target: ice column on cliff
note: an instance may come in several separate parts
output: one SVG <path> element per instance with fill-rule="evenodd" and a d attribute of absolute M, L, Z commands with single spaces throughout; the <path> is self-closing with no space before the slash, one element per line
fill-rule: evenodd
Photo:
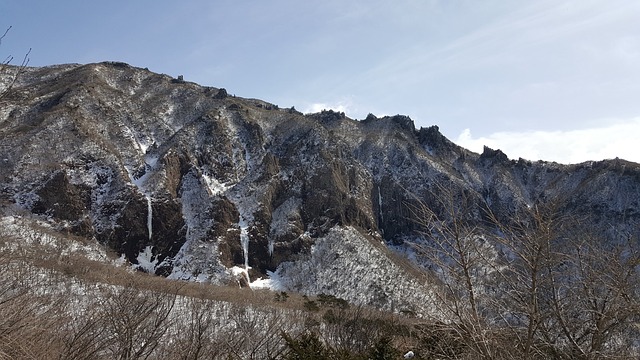
<path fill-rule="evenodd" d="M 147 221 L 148 237 L 150 241 L 152 237 L 152 199 L 150 195 L 145 194 L 146 199 L 148 204 L 147 209 L 148 210 L 147 217 Z"/>
<path fill-rule="evenodd" d="M 248 251 L 249 243 L 248 228 L 248 224 L 245 218 L 241 216 L 239 221 L 240 233 L 240 238 L 241 246 L 243 251 L 244 261 L 245 272 L 248 284 L 250 280 L 248 273 L 249 268 L 248 261 L 248 255 L 249 257 Z"/>

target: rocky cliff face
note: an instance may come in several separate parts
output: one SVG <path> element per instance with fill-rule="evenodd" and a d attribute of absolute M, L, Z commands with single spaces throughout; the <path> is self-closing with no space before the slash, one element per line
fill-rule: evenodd
<path fill-rule="evenodd" d="M 482 224 L 484 205 L 505 219 L 515 211 L 547 198 L 562 197 L 562 212 L 582 215 L 603 226 L 636 226 L 640 218 L 640 165 L 616 160 L 569 165 L 508 159 L 500 150 L 487 149 L 479 155 L 454 145 L 439 132 L 437 126 L 416 129 L 410 118 L 401 115 L 357 121 L 332 111 L 306 115 L 259 100 L 229 96 L 224 89 L 205 87 L 120 63 L 30 67 L 0 104 L 0 202 L 4 216 L 35 216 L 50 223 L 56 229 L 103 243 L 142 270 L 169 277 L 219 283 L 263 284 L 310 293 L 324 292 L 393 309 L 401 303 L 421 307 L 429 291 L 412 295 L 398 295 L 419 282 L 403 259 L 389 251 L 388 245 L 401 246 L 406 239 L 419 236 L 416 216 L 409 206 L 419 200 L 431 205 L 444 189 L 467 194 L 471 219 Z"/>

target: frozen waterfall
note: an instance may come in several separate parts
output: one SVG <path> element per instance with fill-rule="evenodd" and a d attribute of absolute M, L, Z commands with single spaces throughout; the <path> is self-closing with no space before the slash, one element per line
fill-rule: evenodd
<path fill-rule="evenodd" d="M 147 200 L 147 221 L 148 237 L 150 241 L 152 237 L 152 199 L 150 195 L 145 194 L 145 196 Z"/>

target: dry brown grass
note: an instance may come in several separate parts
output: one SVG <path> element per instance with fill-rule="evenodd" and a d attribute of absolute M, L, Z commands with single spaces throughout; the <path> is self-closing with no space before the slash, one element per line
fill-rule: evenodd
<path fill-rule="evenodd" d="M 81 252 L 68 252 L 69 243 L 92 244 L 82 239 L 61 235 L 46 227 L 30 222 L 33 235 L 28 239 L 0 231 L 0 359 L 45 359 L 224 358 L 239 359 L 286 358 L 286 339 L 298 339 L 303 334 L 314 334 L 327 348 L 348 358 L 357 358 L 389 339 L 394 349 L 404 351 L 413 350 L 421 358 L 464 359 L 477 357 L 476 346 L 491 349 L 489 358 L 502 359 L 518 357 L 524 352 L 517 346 L 522 334 L 497 327 L 467 328 L 464 322 L 436 323 L 355 306 L 330 296 L 311 297 L 244 288 L 178 281 L 133 271 L 128 267 L 114 266 L 115 254 L 109 254 L 101 260 L 90 260 Z M 529 358 L 564 358 L 569 354 L 542 343 L 536 343 L 537 352 L 529 354 Z M 482 330 L 481 344 L 475 344 L 468 333 Z M 414 269 L 396 256 L 394 261 L 408 272 Z M 617 358 L 633 358 L 621 353 Z M 49 236 L 42 242 L 42 235 Z"/>
<path fill-rule="evenodd" d="M 286 345 L 282 334 L 287 333 L 294 337 L 305 331 L 313 331 L 320 334 L 327 345 L 351 354 L 366 351 L 379 337 L 389 335 L 389 329 L 409 328 L 411 320 L 364 308 L 350 307 L 344 302 L 326 297 L 319 299 L 261 290 L 175 281 L 115 266 L 111 262 L 90 260 L 82 255 L 57 251 L 51 245 L 34 242 L 19 244 L 17 238 L 2 236 L 0 244 L 0 359 L 55 359 L 220 358 L 243 359 L 283 358 Z M 394 333 L 398 347 L 413 344 L 408 330 L 402 335 Z M 318 311 L 309 311 L 309 302 L 318 303 Z M 58 237 L 59 241 L 76 241 Z M 50 231 L 47 227 L 38 231 Z"/>

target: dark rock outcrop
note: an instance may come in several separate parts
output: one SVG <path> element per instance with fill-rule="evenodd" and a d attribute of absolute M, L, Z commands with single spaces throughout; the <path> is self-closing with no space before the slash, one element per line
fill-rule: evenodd
<path fill-rule="evenodd" d="M 510 160 L 502 151 L 486 148 L 481 155 L 462 149 L 444 137 L 436 126 L 418 129 L 408 116 L 377 117 L 371 114 L 361 121 L 351 120 L 343 112 L 328 111 L 306 115 L 257 100 L 229 96 L 225 89 L 207 88 L 119 63 L 29 68 L 3 101 L 0 116 L 0 176 L 4 213 L 22 207 L 60 229 L 100 241 L 135 264 L 140 253 L 150 247 L 157 262 L 157 274 L 170 275 L 174 259 L 185 259 L 186 266 L 197 261 L 187 256 L 195 254 L 203 260 L 198 269 L 250 265 L 252 279 L 310 251 L 316 240 L 338 226 L 353 227 L 379 246 L 379 240 L 399 244 L 407 237 L 416 236 L 421 224 L 411 205 L 421 201 L 436 208 L 443 191 L 464 193 L 469 202 L 469 217 L 483 224 L 483 205 L 505 218 L 517 210 L 547 199 L 563 197 L 563 211 L 590 218 L 597 225 L 634 227 L 640 220 L 640 165 L 619 160 L 573 165 Z M 147 199 L 151 199 L 151 224 Z"/>

